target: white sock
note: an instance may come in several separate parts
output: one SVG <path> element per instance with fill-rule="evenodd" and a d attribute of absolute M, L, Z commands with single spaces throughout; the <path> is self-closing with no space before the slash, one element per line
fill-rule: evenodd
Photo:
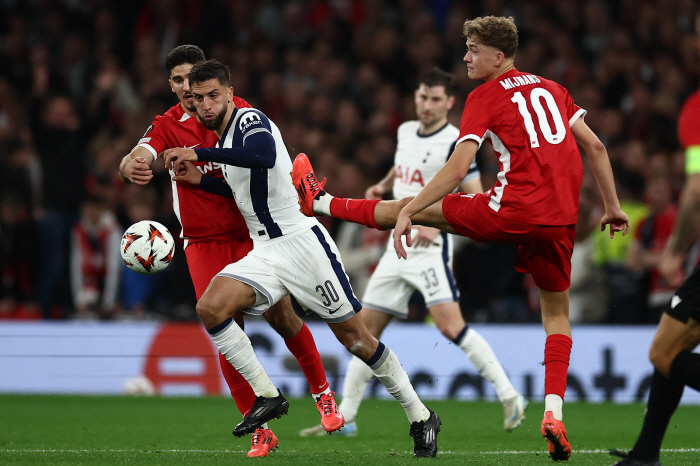
<path fill-rule="evenodd" d="M 387 347 L 380 343 L 380 349 L 384 348 L 379 359 L 379 360 L 370 367 L 375 375 L 386 388 L 388 392 L 396 398 L 400 403 L 404 409 L 410 423 L 414 422 L 427 421 L 430 415 L 429 411 L 421 401 L 410 382 L 407 374 L 401 365 L 396 355 Z"/>
<path fill-rule="evenodd" d="M 315 403 L 316 402 L 317 402 L 323 394 L 327 394 L 331 392 L 330 387 L 327 387 L 324 391 L 317 393 L 312 393 L 312 397 Z"/>
<path fill-rule="evenodd" d="M 552 413 L 554 418 L 559 421 L 563 421 L 563 399 L 558 395 L 553 394 L 549 394 L 545 396 L 545 413 L 550 410 Z"/>
<path fill-rule="evenodd" d="M 343 397 L 339 409 L 344 416 L 347 423 L 355 421 L 357 416 L 358 411 L 366 390 L 371 380 L 374 376 L 371 368 L 358 358 L 353 356 L 347 367 L 343 388 Z"/>
<path fill-rule="evenodd" d="M 320 196 L 313 200 L 312 209 L 315 214 L 322 215 L 330 216 L 330 206 L 331 200 L 335 197 L 324 191 Z"/>
<path fill-rule="evenodd" d="M 497 393 L 498 400 L 502 402 L 518 395 L 518 392 L 514 388 L 504 370 L 487 341 L 477 332 L 473 328 L 469 327 L 459 346 L 470 360 L 483 378 L 492 383 Z"/>
<path fill-rule="evenodd" d="M 278 396 L 278 391 L 265 372 L 254 353 L 253 348 L 249 339 L 232 318 L 229 324 L 214 334 L 210 334 L 212 339 L 221 353 L 250 384 L 253 389 L 256 396 L 270 397 L 274 397 Z"/>

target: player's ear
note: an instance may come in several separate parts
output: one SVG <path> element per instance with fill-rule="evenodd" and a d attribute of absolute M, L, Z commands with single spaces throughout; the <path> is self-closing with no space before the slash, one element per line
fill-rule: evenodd
<path fill-rule="evenodd" d="M 499 50 L 496 50 L 495 61 L 494 63 L 496 67 L 500 67 L 505 60 L 505 56 L 503 52 Z"/>
<path fill-rule="evenodd" d="M 233 101 L 234 91 L 235 90 L 231 87 L 229 87 L 228 92 L 228 101 L 229 103 Z"/>
<path fill-rule="evenodd" d="M 175 92 L 172 81 L 170 78 L 168 81 L 171 88 L 171 90 L 174 94 Z"/>
<path fill-rule="evenodd" d="M 455 96 L 453 95 L 448 97 L 447 108 L 449 110 L 452 108 L 455 102 Z"/>

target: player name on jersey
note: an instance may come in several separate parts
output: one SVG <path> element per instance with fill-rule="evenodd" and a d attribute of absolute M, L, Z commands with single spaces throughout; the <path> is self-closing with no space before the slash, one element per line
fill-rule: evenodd
<path fill-rule="evenodd" d="M 541 83 L 541 80 L 536 76 L 528 74 L 522 74 L 524 75 L 510 77 L 499 81 L 502 86 L 506 90 L 521 86 L 526 85 Z"/>

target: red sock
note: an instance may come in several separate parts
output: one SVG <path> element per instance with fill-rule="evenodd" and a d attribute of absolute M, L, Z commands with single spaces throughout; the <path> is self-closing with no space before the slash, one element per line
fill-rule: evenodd
<path fill-rule="evenodd" d="M 572 339 L 566 335 L 560 334 L 553 334 L 548 336 L 546 340 L 544 361 L 545 365 L 545 395 L 552 394 L 559 395 L 563 400 L 566 389 L 568 369 L 572 344 Z"/>
<path fill-rule="evenodd" d="M 295 337 L 284 340 L 291 353 L 295 356 L 305 375 L 310 386 L 311 393 L 320 393 L 326 390 L 329 385 L 326 378 L 326 374 L 312 334 L 305 323 L 301 330 Z"/>
<path fill-rule="evenodd" d="M 384 230 L 377 225 L 374 219 L 374 210 L 379 200 L 352 199 L 340 198 L 332 198 L 330 205 L 331 216 L 339 219 L 361 224 L 380 230 Z"/>
<path fill-rule="evenodd" d="M 226 359 L 220 352 L 219 355 L 219 360 L 222 372 L 238 410 L 245 416 L 251 410 L 256 398 L 253 389 L 245 379 Z"/>

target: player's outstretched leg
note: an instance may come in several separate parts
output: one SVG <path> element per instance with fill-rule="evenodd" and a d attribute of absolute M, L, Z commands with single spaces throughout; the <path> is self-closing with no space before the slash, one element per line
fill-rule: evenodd
<path fill-rule="evenodd" d="M 292 179 L 299 197 L 300 211 L 308 216 L 321 215 L 332 216 L 344 220 L 362 224 L 375 229 L 381 229 L 394 227 L 389 218 L 389 224 L 380 226 L 375 220 L 375 207 L 381 201 L 377 200 L 351 199 L 341 199 L 335 198 L 323 190 L 326 180 L 319 182 L 306 154 L 300 153 L 294 161 L 293 166 Z M 385 201 L 384 204 L 396 204 L 396 201 Z M 395 213 L 393 222 L 401 208 L 397 208 Z"/>

